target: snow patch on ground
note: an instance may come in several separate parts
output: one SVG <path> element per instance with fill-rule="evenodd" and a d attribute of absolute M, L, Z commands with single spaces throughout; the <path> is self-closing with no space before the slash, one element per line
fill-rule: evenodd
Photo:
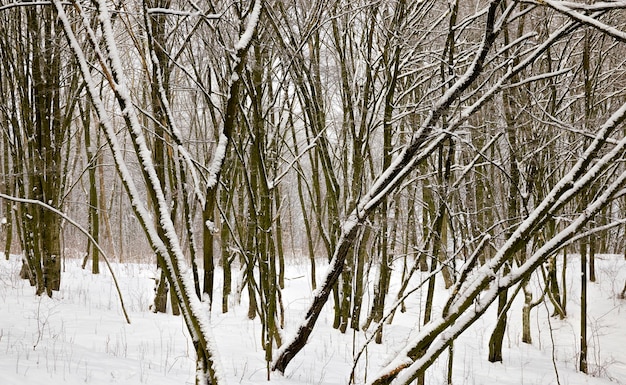
<path fill-rule="evenodd" d="M 110 274 L 106 273 L 95 276 L 80 268 L 80 260 L 65 260 L 61 291 L 52 298 L 36 297 L 27 281 L 19 279 L 20 257 L 14 256 L 7 262 L 0 253 L 0 384 L 22 384 L 45 383 L 51 385 L 86 383 L 91 384 L 194 384 L 195 354 L 182 318 L 148 311 L 153 292 L 154 266 L 143 264 L 112 264 L 120 283 L 132 322 L 125 324 Z M 564 320 L 549 317 L 551 305 L 539 305 L 532 313 L 532 346 L 521 343 L 521 295 L 512 307 L 505 339 L 504 362 L 493 364 L 487 361 L 487 343 L 495 321 L 495 308 L 491 309 L 454 343 L 454 384 L 554 384 L 557 380 L 554 367 L 556 363 L 560 384 L 626 384 L 626 333 L 623 325 L 626 301 L 617 298 L 626 280 L 626 263 L 622 256 L 601 256 L 596 262 L 598 283 L 589 283 L 589 359 L 591 376 L 576 372 L 578 357 L 579 310 L 578 259 L 571 257 L 568 261 L 568 317 Z M 292 362 L 283 376 L 272 372 L 272 384 L 347 384 L 354 358 L 371 332 L 341 333 L 331 327 L 333 319 L 332 306 L 327 304 L 311 337 L 310 342 Z M 225 374 L 229 383 L 254 384 L 266 382 L 266 365 L 260 342 L 260 321 L 247 319 L 247 300 L 243 294 L 241 303 L 231 302 L 231 311 L 224 315 L 214 308 L 211 318 L 213 330 Z M 407 304 L 407 312 L 395 314 L 393 325 L 385 327 L 383 345 L 371 344 L 357 366 L 357 383 L 367 382 L 394 357 L 394 352 L 419 331 L 422 318 L 419 291 Z M 298 324 L 312 296 L 307 262 L 289 264 L 283 298 L 286 311 L 286 332 L 290 333 Z M 427 373 L 426 384 L 440 384 L 445 382 L 448 355 L 444 353 Z M 438 285 L 434 315 L 441 311 L 448 296 L 444 288 Z M 392 291 L 399 289 L 399 279 L 393 279 Z M 366 297 L 363 308 L 369 310 L 371 298 Z M 218 270 L 216 288 L 221 287 Z M 538 290 L 538 283 L 532 282 L 533 290 Z M 371 271 L 371 282 L 378 273 Z M 412 287 L 420 283 L 418 275 Z M 216 292 L 216 304 L 222 300 Z"/>

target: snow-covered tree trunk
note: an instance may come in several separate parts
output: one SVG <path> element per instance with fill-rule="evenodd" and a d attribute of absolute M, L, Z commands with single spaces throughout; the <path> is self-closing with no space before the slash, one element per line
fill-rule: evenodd
<path fill-rule="evenodd" d="M 72 116 L 76 103 L 73 95 L 79 87 L 72 69 L 72 62 L 62 65 L 67 58 L 62 47 L 62 36 L 58 34 L 58 26 L 51 7 L 26 6 L 3 10 L 0 35 L 0 48 L 3 52 L 0 67 L 3 97 L 0 106 L 3 116 L 1 129 L 7 145 L 4 154 L 4 170 L 13 173 L 11 177 L 15 183 L 6 189 L 24 198 L 30 198 L 57 207 L 64 205 L 67 166 L 71 161 L 69 149 L 73 141 L 70 134 Z M 18 231 L 24 256 L 23 277 L 29 279 L 36 288 L 36 293 L 52 295 L 53 291 L 59 290 L 61 281 L 62 235 L 62 219 L 38 206 L 27 206 L 20 204 L 16 212 Z"/>

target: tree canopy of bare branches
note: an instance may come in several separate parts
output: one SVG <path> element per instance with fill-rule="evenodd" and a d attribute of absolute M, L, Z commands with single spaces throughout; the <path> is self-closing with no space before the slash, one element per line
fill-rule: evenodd
<path fill-rule="evenodd" d="M 23 276 L 30 279 L 38 295 L 60 289 L 63 219 L 66 213 L 89 225 L 88 252 L 96 274 L 101 242 L 121 259 L 124 253 L 123 233 L 141 234 L 159 269 L 152 310 L 182 314 L 197 351 L 197 384 L 225 382 L 209 318 L 218 297 L 226 313 L 233 290 L 249 297 L 248 318 L 260 318 L 268 379 L 272 371 L 285 372 L 310 338 L 324 306 L 331 300 L 334 310 L 333 326 L 345 334 L 348 328 L 375 330 L 375 343 L 385 343 L 384 330 L 412 294 L 409 283 L 421 279 L 428 292 L 419 330 L 369 383 L 376 384 L 421 382 L 425 371 L 473 323 L 497 301 L 498 319 L 489 344 L 489 360 L 500 361 L 507 312 L 517 294 L 524 292 L 526 317 L 537 298 L 550 300 L 558 316 L 567 316 L 554 258 L 574 244 L 589 261 L 591 280 L 595 252 L 621 252 L 624 225 L 626 84 L 624 1 L 576 2 L 546 0 L 437 1 L 285 0 L 216 1 L 148 0 L 130 2 L 55 0 L 48 2 L 0 2 L 0 125 L 2 157 L 1 194 L 20 199 L 6 199 L 2 211 L 6 255 L 18 242 L 24 256 Z M 309 262 L 312 299 L 297 327 L 285 330 L 281 292 L 287 255 L 296 255 Z M 441 312 L 431 307 L 437 279 L 443 279 L 448 297 Z M 534 296 L 527 283 L 533 276 L 541 276 L 547 288 Z M 399 291 L 390 291 L 393 269 L 403 270 Z M 239 267 L 242 277 L 234 289 L 231 267 Z M 362 301 L 373 280 L 371 307 Z M 221 294 L 215 286 L 215 273 L 223 273 Z M 316 269 L 323 261 L 326 272 Z"/>

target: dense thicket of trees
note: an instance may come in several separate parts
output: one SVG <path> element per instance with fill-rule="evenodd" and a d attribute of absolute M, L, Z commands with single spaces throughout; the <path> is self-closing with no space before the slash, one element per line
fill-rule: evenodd
<path fill-rule="evenodd" d="M 489 342 L 489 360 L 500 361 L 508 311 L 516 295 L 524 293 L 524 342 L 531 343 L 531 310 L 545 299 L 553 305 L 554 314 L 565 318 L 567 250 L 583 255 L 592 281 L 596 253 L 623 253 L 624 222 L 626 83 L 625 47 L 626 2 L 503 1 L 405 1 L 317 0 L 191 1 L 175 0 L 0 3 L 0 135 L 3 250 L 24 255 L 23 277 L 30 279 L 38 295 L 60 289 L 62 253 L 79 238 L 61 217 L 41 205 L 18 203 L 12 197 L 44 202 L 86 225 L 94 241 L 120 260 L 152 254 L 159 269 L 152 310 L 183 315 L 198 353 L 198 383 L 220 383 L 222 378 L 210 330 L 208 311 L 228 311 L 233 290 L 249 298 L 248 318 L 260 317 L 267 369 L 284 372 L 307 341 L 327 300 L 333 302 L 335 329 L 375 329 L 375 343 L 385 343 L 384 330 L 397 310 L 404 311 L 410 283 L 425 277 L 426 295 L 419 334 L 372 382 L 378 384 L 420 382 L 426 369 L 446 348 L 453 357 L 452 341 L 493 303 L 500 313 Z M 309 260 L 313 300 L 298 328 L 284 332 L 281 296 L 286 258 Z M 441 313 L 431 307 L 436 280 L 442 280 L 450 295 Z M 99 273 L 99 250 L 92 242 L 84 246 L 94 273 Z M 402 269 L 400 291 L 390 293 L 391 269 Z M 543 291 L 534 293 L 527 283 L 535 275 L 546 285 Z M 584 323 L 581 327 L 581 370 L 586 370 Z M 370 281 L 374 282 L 371 307 L 362 302 Z M 233 267 L 244 274 L 239 286 L 234 287 Z M 222 288 L 214 286 L 216 271 L 223 272 Z M 328 272 L 320 274 L 315 265 L 328 261 Z M 221 308 L 211 305 L 221 297 Z"/>

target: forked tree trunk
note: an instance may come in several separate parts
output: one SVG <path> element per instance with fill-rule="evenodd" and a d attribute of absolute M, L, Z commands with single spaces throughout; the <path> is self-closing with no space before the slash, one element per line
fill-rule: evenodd
<path fill-rule="evenodd" d="M 228 239 L 229 239 L 230 233 L 228 226 L 222 226 L 220 238 L 221 244 L 221 262 L 223 273 L 222 298 L 222 313 L 228 312 L 229 307 L 230 295 L 232 291 L 232 285 L 231 252 Z M 232 199 L 231 204 L 232 206 Z"/>
<path fill-rule="evenodd" d="M 587 355 L 588 351 L 587 338 L 587 267 L 588 249 L 594 246 L 590 240 L 593 236 L 584 238 L 580 243 L 581 268 L 580 273 L 581 284 L 580 343 L 579 370 L 584 373 L 588 373 L 588 359 Z M 588 130 L 591 129 L 591 120 L 593 111 L 592 98 L 592 82 L 590 64 L 590 31 L 585 28 L 582 62 L 584 81 L 584 129 Z M 587 194 L 582 197 L 581 207 L 588 207 L 589 197 L 593 196 L 595 182 L 591 187 L 586 190 Z M 590 251 L 591 255 L 595 251 Z"/>
<path fill-rule="evenodd" d="M 567 292 L 568 288 L 567 283 L 567 257 L 568 259 L 567 247 L 564 247 L 562 252 L 563 254 L 563 259 L 561 271 L 561 286 L 562 290 L 561 303 L 561 308 L 565 317 L 567 314 Z"/>

